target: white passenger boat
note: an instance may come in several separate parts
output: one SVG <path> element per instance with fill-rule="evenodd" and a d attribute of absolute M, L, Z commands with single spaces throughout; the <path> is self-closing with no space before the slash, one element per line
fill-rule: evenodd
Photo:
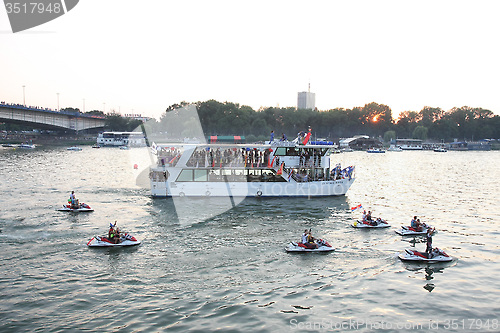
<path fill-rule="evenodd" d="M 298 138 L 292 142 L 288 141 L 279 141 L 256 145 L 250 144 L 181 144 L 153 145 L 157 160 L 157 165 L 151 168 L 149 173 L 152 197 L 161 197 L 170 196 L 174 197 L 191 196 L 203 197 L 207 196 L 228 197 L 301 197 L 340 196 L 345 194 L 354 181 L 354 165 L 342 169 L 340 165 L 331 164 L 330 157 L 336 146 L 329 142 L 309 142 L 310 133 L 302 140 Z"/>

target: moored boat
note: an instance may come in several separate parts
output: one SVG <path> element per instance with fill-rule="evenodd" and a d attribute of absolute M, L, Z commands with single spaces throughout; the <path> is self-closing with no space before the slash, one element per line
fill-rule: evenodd
<path fill-rule="evenodd" d="M 367 153 L 385 153 L 385 150 L 383 150 L 379 148 L 371 148 L 367 150 Z"/>
<path fill-rule="evenodd" d="M 21 143 L 23 144 L 20 144 L 16 147 L 23 149 L 34 149 L 36 146 L 33 144 L 25 143 Z"/>
<path fill-rule="evenodd" d="M 400 146 L 392 145 L 386 150 L 389 151 L 398 152 L 402 152 L 403 150 Z"/>

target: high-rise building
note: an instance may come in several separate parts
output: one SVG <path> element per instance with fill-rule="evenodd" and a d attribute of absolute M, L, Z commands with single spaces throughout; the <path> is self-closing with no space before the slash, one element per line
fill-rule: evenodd
<path fill-rule="evenodd" d="M 310 83 L 309 86 L 308 92 L 300 92 L 298 93 L 298 97 L 297 108 L 300 109 L 309 109 L 314 110 L 315 108 L 315 93 L 311 93 L 310 90 Z"/>

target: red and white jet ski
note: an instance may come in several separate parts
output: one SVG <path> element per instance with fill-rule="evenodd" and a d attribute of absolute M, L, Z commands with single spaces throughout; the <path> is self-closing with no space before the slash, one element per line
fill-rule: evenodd
<path fill-rule="evenodd" d="M 378 219 L 370 220 L 371 221 L 365 220 L 358 220 L 356 221 L 351 225 L 355 228 L 383 228 L 390 227 L 390 226 L 387 221 L 380 218 L 376 218 Z"/>
<path fill-rule="evenodd" d="M 284 249 L 288 252 L 330 252 L 336 250 L 326 241 L 321 239 L 317 239 L 315 243 L 312 243 L 314 245 L 310 245 L 311 243 L 306 243 L 306 244 L 299 242 L 290 242 L 290 244 Z"/>
<path fill-rule="evenodd" d="M 106 236 L 96 236 L 91 239 L 87 244 L 87 246 L 92 247 L 119 247 L 132 246 L 139 245 L 141 242 L 131 235 L 126 233 L 122 233 L 119 240 L 116 244 Z"/>
<path fill-rule="evenodd" d="M 70 204 L 64 204 L 62 208 L 57 209 L 58 211 L 77 212 L 92 212 L 93 210 L 90 206 L 84 203 L 81 203 L 77 205 L 79 206 L 73 206 Z"/>
<path fill-rule="evenodd" d="M 401 229 L 395 230 L 396 233 L 402 236 L 409 236 L 426 235 L 429 228 L 432 228 L 432 226 L 424 224 L 423 223 L 422 229 L 419 231 L 410 226 L 402 226 Z"/>
<path fill-rule="evenodd" d="M 435 248 L 431 252 L 429 258 L 426 252 L 421 252 L 414 250 L 406 249 L 404 253 L 400 254 L 399 257 L 402 261 L 413 262 L 425 262 L 429 263 L 448 262 L 454 259 L 444 252 L 445 251 Z"/>

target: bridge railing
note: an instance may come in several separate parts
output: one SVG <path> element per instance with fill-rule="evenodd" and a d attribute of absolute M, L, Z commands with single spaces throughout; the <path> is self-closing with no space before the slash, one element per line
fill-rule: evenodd
<path fill-rule="evenodd" d="M 9 104 L 4 102 L 0 102 L 0 107 L 12 108 L 17 109 L 33 111 L 37 111 L 57 114 L 61 114 L 79 117 L 89 118 L 100 119 L 105 119 L 107 118 L 103 116 L 91 115 L 79 112 L 59 111 L 54 110 L 49 108 L 44 108 L 32 106 L 26 106 L 19 104 Z"/>

